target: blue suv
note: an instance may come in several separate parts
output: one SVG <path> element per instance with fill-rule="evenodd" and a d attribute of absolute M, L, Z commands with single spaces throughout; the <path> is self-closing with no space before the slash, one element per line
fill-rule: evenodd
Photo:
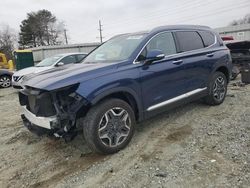
<path fill-rule="evenodd" d="M 90 53 L 80 64 L 76 64 L 69 67 L 61 67 L 25 77 L 23 83 L 25 87 L 19 94 L 19 98 L 23 111 L 22 117 L 24 124 L 29 130 L 38 134 L 46 134 L 64 138 L 68 142 L 81 130 L 89 147 L 96 152 L 109 154 L 114 153 L 124 148 L 130 141 L 133 135 L 136 123 L 151 117 L 159 113 L 184 103 L 202 98 L 208 105 L 219 105 L 224 101 L 227 91 L 227 87 L 231 74 L 231 60 L 230 53 L 218 35 L 208 27 L 204 26 L 179 25 L 159 27 L 148 32 L 130 33 L 117 36 L 106 42 Z"/>

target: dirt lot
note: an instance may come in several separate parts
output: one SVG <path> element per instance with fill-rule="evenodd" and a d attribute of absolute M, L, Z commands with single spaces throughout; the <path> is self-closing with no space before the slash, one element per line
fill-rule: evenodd
<path fill-rule="evenodd" d="M 28 131 L 23 127 L 20 117 L 20 111 L 17 96 L 17 92 L 12 89 L 0 89 L 0 186 L 1 187 L 94 187 L 231 187 L 249 187 L 250 183 L 250 86 L 241 87 L 230 84 L 227 98 L 222 106 L 210 107 L 198 102 L 189 104 L 156 117 L 137 126 L 137 131 L 130 145 L 125 149 L 117 154 L 106 156 L 91 153 L 80 135 L 73 142 L 65 144 L 63 140 L 51 140 L 47 137 L 39 138 Z"/>

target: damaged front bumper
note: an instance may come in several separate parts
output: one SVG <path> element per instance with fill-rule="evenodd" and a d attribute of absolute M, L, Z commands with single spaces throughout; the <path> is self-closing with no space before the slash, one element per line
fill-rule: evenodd
<path fill-rule="evenodd" d="M 56 137 L 62 137 L 68 140 L 75 136 L 77 132 L 77 127 L 76 122 L 78 118 L 82 117 L 87 110 L 88 106 L 88 102 L 82 97 L 75 92 L 77 86 L 71 86 L 55 91 L 43 91 L 38 89 L 32 88 L 27 88 L 20 91 L 19 96 L 19 100 L 21 105 L 22 111 L 21 116 L 24 124 L 30 131 L 35 133 L 38 135 L 46 134 L 53 135 Z"/>
<path fill-rule="evenodd" d="M 58 121 L 56 116 L 48 117 L 38 117 L 32 113 L 24 106 L 22 106 L 22 114 L 21 116 L 26 118 L 30 123 L 40 127 L 48 129 L 52 129 L 53 125 L 59 124 L 58 123 Z"/>

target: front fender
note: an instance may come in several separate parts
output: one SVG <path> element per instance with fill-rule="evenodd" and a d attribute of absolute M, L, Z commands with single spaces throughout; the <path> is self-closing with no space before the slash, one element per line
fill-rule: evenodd
<path fill-rule="evenodd" d="M 143 116 L 143 108 L 141 96 L 141 91 L 139 81 L 139 75 L 137 70 L 136 69 L 132 69 L 127 73 L 116 72 L 114 74 L 89 80 L 80 84 L 76 92 L 85 98 L 92 105 L 94 105 L 104 98 L 112 94 L 120 92 L 124 92 L 129 94 L 132 96 L 136 103 L 138 108 L 139 116 L 140 120 Z M 120 76 L 120 79 L 116 79 L 119 78 Z"/>

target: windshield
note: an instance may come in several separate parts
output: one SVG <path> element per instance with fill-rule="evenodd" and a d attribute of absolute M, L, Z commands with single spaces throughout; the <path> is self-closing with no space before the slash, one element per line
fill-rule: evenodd
<path fill-rule="evenodd" d="M 86 63 L 95 62 L 106 63 L 110 63 L 125 60 L 129 58 L 140 43 L 143 40 L 144 36 L 143 34 L 137 35 L 125 35 L 116 37 L 108 41 L 95 50 L 85 58 L 84 62 Z"/>
<path fill-rule="evenodd" d="M 37 67 L 43 67 L 50 66 L 57 62 L 59 59 L 63 57 L 62 55 L 58 55 L 56 56 L 50 57 L 43 60 L 39 63 L 35 66 Z"/>

